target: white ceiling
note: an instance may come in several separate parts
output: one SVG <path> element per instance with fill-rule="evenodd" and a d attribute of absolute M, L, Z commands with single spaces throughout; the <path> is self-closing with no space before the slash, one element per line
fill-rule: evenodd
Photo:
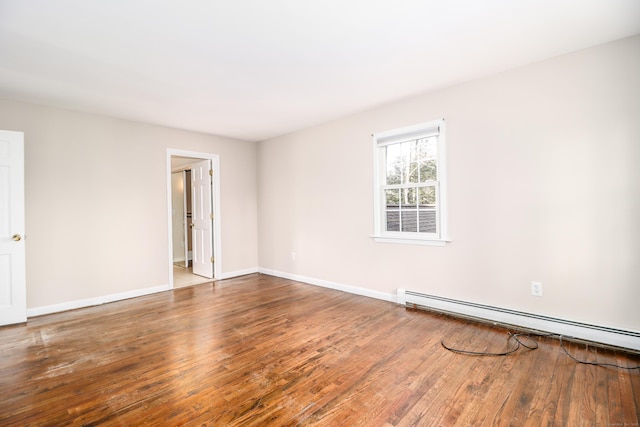
<path fill-rule="evenodd" d="M 273 137 L 396 100 L 580 49 L 640 33 L 640 0 L 191 0 L 0 0 L 0 98 L 26 101 L 255 141 Z"/>

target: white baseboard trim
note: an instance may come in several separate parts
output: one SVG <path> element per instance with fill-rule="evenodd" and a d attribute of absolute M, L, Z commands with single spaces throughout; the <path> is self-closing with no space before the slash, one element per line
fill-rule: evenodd
<path fill-rule="evenodd" d="M 85 299 L 72 301 L 45 306 L 27 309 L 27 317 L 32 317 L 55 313 L 75 309 L 89 307 L 132 298 L 161 292 L 166 291 L 171 289 L 168 284 L 166 285 L 158 286 L 149 288 L 145 288 L 131 291 Z"/>
<path fill-rule="evenodd" d="M 332 289 L 354 294 L 396 303 L 396 296 L 392 294 L 344 284 L 304 276 L 267 269 L 263 268 L 259 268 L 259 273 L 283 278 L 318 286 Z"/>
<path fill-rule="evenodd" d="M 633 350 L 640 351 L 640 331 L 623 330 L 610 327 L 589 324 L 502 308 L 424 294 L 400 288 L 397 292 L 397 302 L 404 305 L 443 312 L 479 319 L 487 320 L 496 324 L 508 325 L 550 333 Z"/>
<path fill-rule="evenodd" d="M 251 268 L 242 270 L 238 270 L 230 272 L 222 273 L 220 278 L 219 279 L 221 280 L 233 278 L 246 275 L 258 273 L 259 272 L 259 268 L 257 267 L 253 267 L 255 268 Z"/>
<path fill-rule="evenodd" d="M 88 307 L 137 297 L 167 291 L 173 289 L 168 285 L 163 285 L 150 288 L 141 289 L 91 298 L 66 302 L 57 304 L 27 309 L 27 318 L 32 317 L 61 312 L 75 309 Z M 247 269 L 224 273 L 220 279 L 226 279 L 245 275 L 249 274 L 258 273 L 258 267 Z"/>

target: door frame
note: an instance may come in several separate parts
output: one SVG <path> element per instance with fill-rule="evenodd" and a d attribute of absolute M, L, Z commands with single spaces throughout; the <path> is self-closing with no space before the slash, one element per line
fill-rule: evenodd
<path fill-rule="evenodd" d="M 169 287 L 174 289 L 173 264 L 172 219 L 172 215 L 171 160 L 172 156 L 181 157 L 187 157 L 202 160 L 211 160 L 213 171 L 213 184 L 212 189 L 213 213 L 214 217 L 213 224 L 213 250 L 215 259 L 214 266 L 214 279 L 220 279 L 222 275 L 221 226 L 220 181 L 220 156 L 216 154 L 168 148 L 166 154 L 167 205 L 168 243 L 168 259 Z"/>

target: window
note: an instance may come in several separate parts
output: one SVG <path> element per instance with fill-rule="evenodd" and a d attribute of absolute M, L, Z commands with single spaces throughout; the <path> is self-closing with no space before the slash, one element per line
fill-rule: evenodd
<path fill-rule="evenodd" d="M 444 129 L 444 119 L 379 133 L 373 135 L 375 170 L 374 180 L 375 184 L 375 225 L 374 240 L 381 242 L 444 245 L 447 239 L 446 230 L 445 146 Z"/>

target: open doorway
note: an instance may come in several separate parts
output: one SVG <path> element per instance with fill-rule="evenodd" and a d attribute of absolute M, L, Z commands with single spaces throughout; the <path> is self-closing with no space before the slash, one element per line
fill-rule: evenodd
<path fill-rule="evenodd" d="M 210 281 L 220 277 L 221 267 L 220 245 L 219 160 L 218 156 L 213 154 L 167 149 L 167 188 L 169 235 L 169 283 L 172 288 L 187 286 Z"/>
<path fill-rule="evenodd" d="M 192 223 L 191 174 L 191 169 L 178 169 L 172 164 L 171 183 L 172 191 L 171 204 L 172 202 L 172 229 L 173 261 L 174 265 L 186 268 L 190 267 L 193 255 L 192 235 L 189 231 Z M 176 162 L 179 158 L 173 157 L 171 163 Z"/>
<path fill-rule="evenodd" d="M 191 184 L 191 171 L 189 164 L 177 168 L 176 164 L 188 159 L 173 156 L 172 161 L 171 186 L 172 190 L 171 200 L 172 208 L 173 282 L 173 288 L 183 287 L 201 283 L 210 279 L 193 273 L 193 242 L 191 230 L 192 226 L 192 212 L 193 208 Z"/>

